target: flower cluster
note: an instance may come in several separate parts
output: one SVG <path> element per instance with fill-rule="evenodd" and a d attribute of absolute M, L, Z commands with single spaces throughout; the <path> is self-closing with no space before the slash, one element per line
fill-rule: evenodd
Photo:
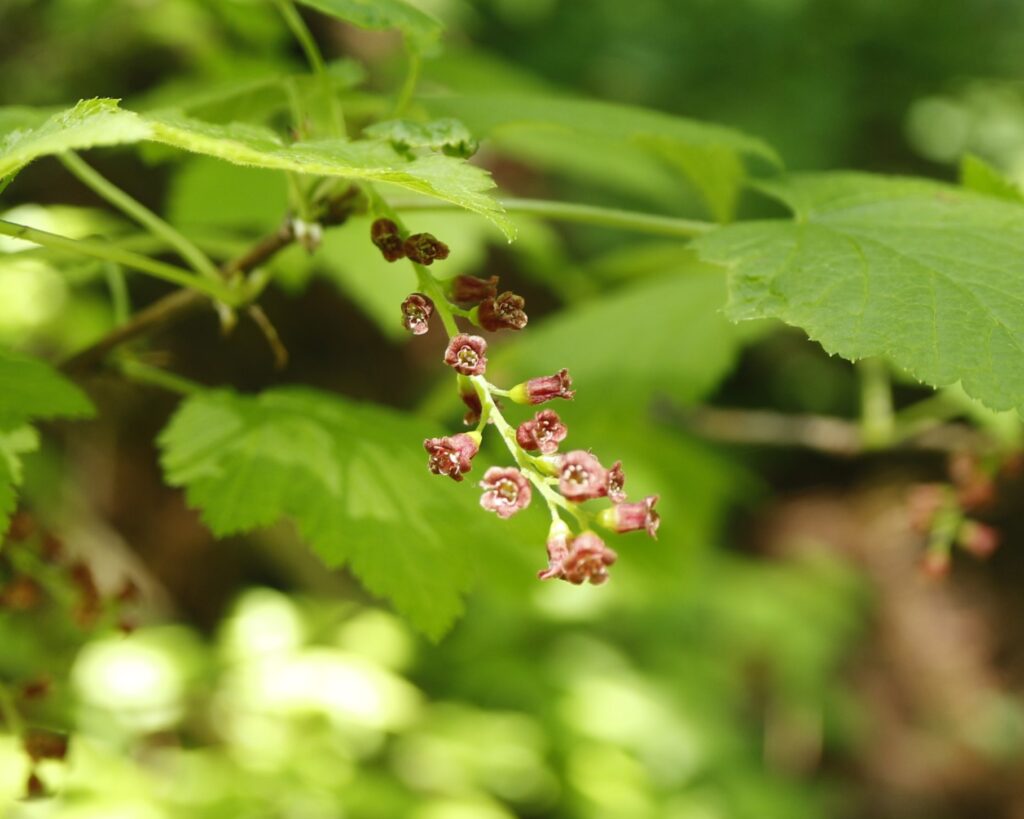
<path fill-rule="evenodd" d="M 948 466 L 949 483 L 915 484 L 906 497 L 909 527 L 927 538 L 927 548 L 922 565 L 925 572 L 934 577 L 944 576 L 949 570 L 952 548 L 956 546 L 976 558 L 987 558 L 998 548 L 1001 533 L 990 525 L 977 521 L 975 517 L 991 508 L 997 499 L 1000 479 L 1016 477 L 1022 465 L 1014 459 L 1006 459 L 995 456 L 984 459 L 969 453 L 956 453 L 950 458 Z"/>
<path fill-rule="evenodd" d="M 552 521 L 547 540 L 547 567 L 538 573 L 540 579 L 560 579 L 573 584 L 603 584 L 618 556 L 593 529 L 599 526 L 615 534 L 642 531 L 655 538 L 660 524 L 656 494 L 629 503 L 624 487 L 625 477 L 620 460 L 607 467 L 589 449 L 560 450 L 570 431 L 555 409 L 543 408 L 515 426 L 504 417 L 499 397 L 527 408 L 576 396 L 568 370 L 531 378 L 506 390 L 487 381 L 488 341 L 483 336 L 458 330 L 457 319 L 465 320 L 484 331 L 521 330 L 528 324 L 524 298 L 509 290 L 499 291 L 499 277 L 456 276 L 444 292 L 430 271 L 417 267 L 422 292 L 411 293 L 401 305 L 403 327 L 415 335 L 426 334 L 432 316 L 438 313 L 450 337 L 442 361 L 456 372 L 459 395 L 467 409 L 463 422 L 475 430 L 424 440 L 429 472 L 462 482 L 471 470 L 488 426 L 494 427 L 515 463 L 487 468 L 479 482 L 481 507 L 505 519 L 528 507 L 536 496 L 547 505 Z M 448 247 L 429 234 L 404 235 L 398 224 L 388 219 L 377 219 L 371 228 L 371 239 L 389 261 L 405 257 L 423 266 L 448 257 Z M 599 510 L 590 509 L 588 501 L 607 500 L 611 505 Z M 569 518 L 579 531 L 575 531 L 564 518 Z"/>

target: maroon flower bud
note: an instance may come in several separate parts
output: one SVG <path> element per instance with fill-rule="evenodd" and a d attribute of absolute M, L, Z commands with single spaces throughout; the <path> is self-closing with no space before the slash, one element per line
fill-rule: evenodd
<path fill-rule="evenodd" d="M 601 465 L 597 458 L 587 451 L 576 450 L 568 453 L 562 457 L 559 475 L 559 490 L 564 497 L 573 501 L 581 501 L 605 496 L 607 492 L 607 471 Z"/>
<path fill-rule="evenodd" d="M 25 787 L 25 799 L 32 800 L 42 798 L 46 796 L 46 790 L 43 782 L 34 770 L 31 770 L 27 779 Z"/>
<path fill-rule="evenodd" d="M 487 360 L 486 355 L 487 343 L 482 337 L 465 334 L 459 334 L 451 339 L 447 347 L 444 358 L 445 363 L 452 367 L 461 374 L 466 376 L 481 375 L 485 372 Z"/>
<path fill-rule="evenodd" d="M 27 576 L 20 575 L 13 578 L 0 592 L 0 607 L 19 612 L 29 611 L 35 608 L 43 601 L 43 590 L 35 580 Z"/>
<path fill-rule="evenodd" d="M 459 394 L 461 399 L 468 409 L 464 416 L 463 421 L 465 425 L 470 426 L 477 424 L 481 418 L 482 406 L 479 395 L 470 381 L 461 374 L 458 378 Z"/>
<path fill-rule="evenodd" d="M 436 260 L 445 260 L 449 255 L 449 247 L 429 233 L 420 233 L 409 236 L 402 245 L 405 256 L 414 262 L 427 266 L 431 265 Z"/>
<path fill-rule="evenodd" d="M 538 572 L 538 578 L 543 580 L 563 577 L 562 562 L 569 554 L 569 528 L 563 521 L 556 521 L 550 528 L 547 542 L 548 568 Z"/>
<path fill-rule="evenodd" d="M 645 529 L 650 537 L 655 538 L 660 524 L 660 515 L 653 509 L 659 498 L 659 495 L 652 495 L 637 503 L 621 503 L 602 511 L 598 516 L 599 522 L 608 529 L 622 533 Z"/>
<path fill-rule="evenodd" d="M 473 459 L 479 450 L 480 433 L 460 433 L 453 436 L 425 439 L 424 448 L 429 453 L 428 467 L 431 473 L 439 475 L 446 475 L 457 481 L 463 480 L 462 475 L 471 469 Z"/>
<path fill-rule="evenodd" d="M 550 454 L 557 451 L 559 443 L 567 437 L 567 428 L 561 420 L 556 412 L 552 410 L 545 410 L 536 413 L 533 419 L 521 423 L 517 429 L 516 440 L 523 449 L 529 451 L 539 451 L 544 454 Z"/>
<path fill-rule="evenodd" d="M 606 485 L 607 495 L 612 502 L 618 504 L 626 501 L 626 494 L 624 491 L 624 485 L 625 477 L 622 468 L 621 461 L 616 461 L 607 473 Z"/>
<path fill-rule="evenodd" d="M 497 293 L 498 276 L 493 275 L 487 280 L 467 275 L 459 275 L 453 279 L 450 288 L 449 295 L 450 301 L 461 306 L 466 307 L 478 304 L 484 300 L 495 297 Z"/>
<path fill-rule="evenodd" d="M 506 291 L 496 298 L 489 298 L 481 302 L 477 310 L 477 318 L 480 325 L 484 329 L 492 332 L 504 329 L 521 330 L 527 325 L 528 317 L 524 310 L 525 300 L 520 296 L 515 294 L 510 291 Z"/>
<path fill-rule="evenodd" d="M 561 560 L 561 577 L 571 583 L 579 585 L 588 580 L 592 585 L 600 585 L 608 580 L 607 567 L 613 564 L 617 558 L 616 553 L 607 547 L 597 535 L 588 531 L 574 538 L 569 548 L 569 554 Z"/>
<path fill-rule="evenodd" d="M 515 468 L 491 467 L 485 474 L 479 486 L 485 490 L 480 501 L 483 508 L 495 512 L 500 518 L 507 518 L 524 508 L 530 503 L 532 491 L 528 480 Z"/>
<path fill-rule="evenodd" d="M 420 293 L 413 293 L 404 300 L 401 306 L 403 318 L 403 326 L 415 335 L 425 334 L 429 328 L 429 320 L 435 309 L 433 301 L 425 295 Z"/>
<path fill-rule="evenodd" d="M 910 525 L 915 530 L 921 533 L 926 533 L 930 531 L 934 520 L 939 511 L 946 503 L 950 496 L 949 488 L 943 484 L 933 483 L 929 484 L 918 484 L 911 487 L 907 494 L 906 507 Z"/>
<path fill-rule="evenodd" d="M 534 378 L 517 385 L 510 390 L 509 398 L 518 404 L 540 404 L 555 398 L 570 399 L 574 398 L 574 393 L 571 389 L 572 382 L 567 369 L 563 369 L 554 375 Z"/>
<path fill-rule="evenodd" d="M 48 696 L 53 687 L 53 680 L 47 676 L 41 676 L 30 680 L 22 685 L 19 696 L 28 701 L 42 699 Z"/>
<path fill-rule="evenodd" d="M 397 225 L 392 220 L 381 218 L 373 222 L 371 226 L 371 240 L 380 250 L 384 258 L 389 262 L 393 262 L 402 258 L 406 255 L 403 246 L 403 241 Z"/>
<path fill-rule="evenodd" d="M 53 759 L 62 760 L 66 758 L 68 747 L 68 740 L 67 736 L 41 729 L 29 729 L 23 737 L 23 745 L 26 752 L 34 763 L 44 759 Z"/>
<path fill-rule="evenodd" d="M 998 531 L 990 526 L 973 521 L 965 521 L 960 528 L 957 535 L 957 541 L 964 550 L 978 558 L 988 558 L 999 545 L 1000 535 Z"/>

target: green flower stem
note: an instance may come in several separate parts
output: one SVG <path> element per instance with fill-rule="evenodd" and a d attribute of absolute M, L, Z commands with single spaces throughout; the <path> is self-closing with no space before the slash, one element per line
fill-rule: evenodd
<path fill-rule="evenodd" d="M 406 52 L 408 56 L 408 66 L 406 75 L 395 104 L 393 111 L 393 117 L 400 117 L 407 109 L 411 101 L 419 80 L 422 64 L 422 59 L 420 53 L 406 42 Z"/>
<path fill-rule="evenodd" d="M 890 379 L 886 363 L 882 359 L 871 358 L 858 361 L 857 367 L 860 378 L 861 392 L 861 433 L 863 445 L 869 449 L 880 449 L 891 445 L 895 437 L 896 431 Z"/>
<path fill-rule="evenodd" d="M 327 98 L 331 116 L 332 136 L 342 138 L 346 135 L 343 114 L 333 91 L 324 60 L 309 29 L 291 0 L 277 0 L 276 4 L 284 19 L 299 43 L 313 72 L 320 80 L 323 91 Z"/>
<path fill-rule="evenodd" d="M 681 238 L 692 238 L 706 233 L 718 227 L 715 223 L 616 209 L 547 200 L 509 198 L 497 201 L 509 213 L 543 218 L 552 220 L 601 226 L 648 234 Z M 433 200 L 396 200 L 388 201 L 391 208 L 400 211 L 457 209 L 456 205 Z"/>
<path fill-rule="evenodd" d="M 180 268 L 105 243 L 82 239 L 73 239 L 0 219 L 0 234 L 28 241 L 43 246 L 105 261 L 113 262 L 174 284 L 197 291 L 231 306 L 236 306 L 240 300 L 235 291 L 222 282 L 203 279 Z"/>
<path fill-rule="evenodd" d="M 557 508 L 562 508 L 569 512 L 577 521 L 582 528 L 587 528 L 587 521 L 585 515 L 549 486 L 544 476 L 537 472 L 529 460 L 530 456 L 525 453 L 517 442 L 515 430 L 503 416 L 496 404 L 487 382 L 482 376 L 471 376 L 470 380 L 476 388 L 483 409 L 488 412 L 496 429 L 519 468 L 534 485 L 546 502 L 553 519 L 559 519 Z"/>
<path fill-rule="evenodd" d="M 2 717 L 6 728 L 9 733 L 14 736 L 19 737 L 24 734 L 24 724 L 16 708 L 14 698 L 8 686 L 4 683 L 0 681 L 0 717 Z"/>
<path fill-rule="evenodd" d="M 212 280 L 220 280 L 221 276 L 219 269 L 199 247 L 164 220 L 97 172 L 72 151 L 58 155 L 58 159 L 71 173 L 102 198 L 168 244 L 198 273 Z"/>
<path fill-rule="evenodd" d="M 157 387 L 180 395 L 187 396 L 195 394 L 205 390 L 202 385 L 162 369 L 150 366 L 132 358 L 124 358 L 118 362 L 118 368 L 122 374 L 132 381 Z"/>

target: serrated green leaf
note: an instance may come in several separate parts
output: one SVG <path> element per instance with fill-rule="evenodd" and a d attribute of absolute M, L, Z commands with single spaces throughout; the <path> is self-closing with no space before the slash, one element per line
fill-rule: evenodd
<path fill-rule="evenodd" d="M 50 118 L 37 128 L 9 133 L 0 149 L 0 177 L 13 173 L 35 158 L 78 148 L 149 140 L 240 165 L 359 180 L 389 183 L 466 208 L 490 219 L 511 239 L 515 228 L 494 199 L 484 193 L 495 186 L 487 172 L 453 157 L 433 155 L 407 160 L 384 140 L 303 142 L 287 145 L 270 129 L 248 124 L 215 125 L 172 113 L 158 113 L 142 116 L 118 108 L 114 100 L 89 100 Z"/>
<path fill-rule="evenodd" d="M 220 391 L 189 397 L 160 436 L 163 466 L 169 484 L 185 488 L 189 504 L 201 510 L 202 518 L 218 537 L 240 533 L 286 518 L 294 521 L 302 537 L 329 566 L 347 565 L 372 593 L 386 597 L 419 629 L 436 640 L 462 611 L 462 595 L 472 580 L 474 543 L 500 541 L 470 488 L 429 475 L 421 442 L 435 431 L 416 420 L 378 406 L 356 404 L 336 396 L 305 389 L 279 389 L 250 397 Z"/>
<path fill-rule="evenodd" d="M 1020 203 L 1024 203 L 1024 191 L 1003 175 L 994 167 L 980 158 L 972 154 L 966 154 L 961 160 L 959 177 L 961 185 L 969 190 Z"/>
<path fill-rule="evenodd" d="M 543 160 L 553 149 L 555 158 L 561 157 L 557 145 L 572 146 L 579 140 L 591 157 L 600 156 L 603 160 L 571 165 L 575 170 L 592 174 L 597 182 L 620 175 L 619 162 L 635 166 L 639 184 L 650 187 L 650 159 L 664 170 L 674 168 L 693 184 L 716 219 L 730 219 L 745 171 L 743 159 L 758 159 L 773 165 L 781 164 L 775 152 L 762 141 L 736 130 L 640 108 L 560 96 L 487 94 L 427 97 L 420 100 L 433 114 L 458 117 L 476 136 L 493 138 L 500 147 Z"/>
<path fill-rule="evenodd" d="M 694 243 L 701 256 L 730 268 L 728 314 L 735 320 L 772 316 L 799 327 L 829 351 L 850 359 L 884 355 L 919 379 L 936 387 L 959 382 L 969 394 L 995 410 L 1024 407 L 1024 208 L 1013 203 L 922 180 L 840 173 L 796 176 L 763 186 L 766 192 L 784 202 L 795 213 L 795 220 L 764 221 L 720 228 Z"/>
<path fill-rule="evenodd" d="M 62 417 L 85 417 L 92 414 L 93 408 L 87 397 L 76 387 L 43 362 L 0 349 L 0 535 L 6 533 L 10 518 L 16 504 L 16 490 L 21 481 L 21 455 L 38 447 L 38 434 L 27 422 Z"/>
<path fill-rule="evenodd" d="M 404 154 L 409 153 L 414 149 L 427 149 L 441 152 L 446 155 L 467 158 L 473 155 L 478 147 L 477 142 L 464 124 L 454 118 L 445 118 L 423 123 L 419 123 L 403 119 L 378 122 L 364 129 L 367 136 L 388 141 L 394 147 Z"/>
<path fill-rule="evenodd" d="M 22 426 L 8 431 L 0 431 L 0 539 L 5 534 L 17 503 L 17 488 L 22 484 L 22 456 L 36 450 L 39 444 L 38 432 L 30 426 Z"/>
<path fill-rule="evenodd" d="M 402 0 L 297 0 L 303 5 L 362 28 L 374 30 L 398 29 L 421 49 L 436 41 L 442 30 L 441 22 Z"/>
<path fill-rule="evenodd" d="M 93 412 L 92 404 L 81 390 L 42 361 L 0 349 L 0 430 L 11 430 L 33 420 L 42 420 L 63 417 L 89 417 Z"/>
<path fill-rule="evenodd" d="M 6 177 L 40 156 L 99 146 L 135 142 L 146 138 L 149 132 L 147 126 L 136 114 L 120 109 L 116 99 L 90 99 L 81 101 L 72 108 L 43 119 L 37 117 L 35 126 L 29 126 L 27 113 L 23 113 L 22 126 L 7 133 L 0 142 L 0 178 Z"/>

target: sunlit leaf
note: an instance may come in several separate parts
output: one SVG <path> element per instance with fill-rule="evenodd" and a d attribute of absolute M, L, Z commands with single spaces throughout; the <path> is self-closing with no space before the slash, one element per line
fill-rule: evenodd
<path fill-rule="evenodd" d="M 695 243 L 702 256 L 730 268 L 729 314 L 735 320 L 773 316 L 801 328 L 829 351 L 850 359 L 884 355 L 925 383 L 940 387 L 960 381 L 967 393 L 996 410 L 1024 407 L 1024 206 L 942 184 L 908 179 L 843 173 L 797 176 L 764 186 L 765 191 L 784 202 L 795 213 L 792 220 L 763 221 L 720 228 Z"/>

